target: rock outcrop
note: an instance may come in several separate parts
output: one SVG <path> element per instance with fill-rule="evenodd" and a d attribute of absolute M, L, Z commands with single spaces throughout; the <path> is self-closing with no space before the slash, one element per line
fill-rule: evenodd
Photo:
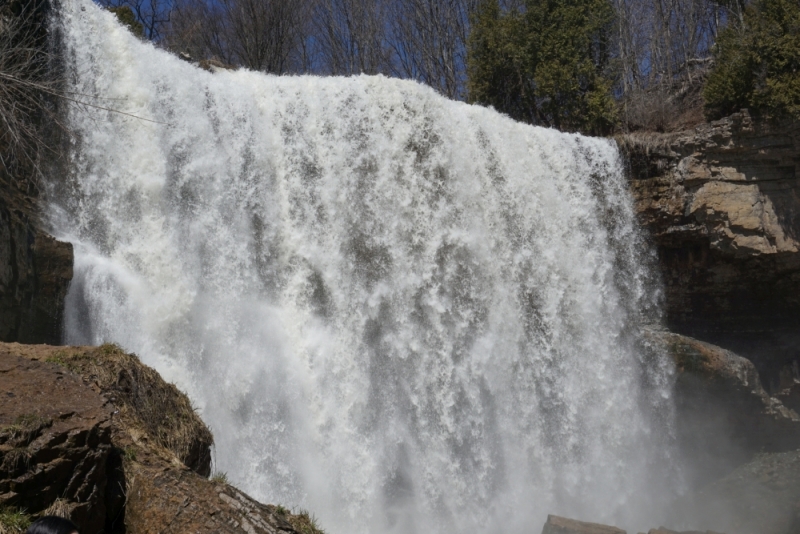
<path fill-rule="evenodd" d="M 558 516 L 549 515 L 541 533 L 544 534 L 626 534 L 624 530 L 618 528 L 600 524 L 584 522 Z"/>
<path fill-rule="evenodd" d="M 105 533 L 179 533 L 319 534 L 308 514 L 295 515 L 280 507 L 261 504 L 221 480 L 209 480 L 211 433 L 195 413 L 187 397 L 136 358 L 109 344 L 101 347 L 70 347 L 36 346 L 0 343 L 0 478 L 0 512 L 21 509 L 30 517 L 55 512 L 74 520 L 85 534 Z M 19 532 L 4 525 L 0 524 L 0 532 Z"/>
<path fill-rule="evenodd" d="M 618 138 L 620 145 L 629 158 L 637 212 L 655 240 L 666 290 L 667 317 L 669 329 L 721 345 L 753 360 L 770 390 L 775 390 L 782 370 L 800 356 L 800 183 L 800 122 L 771 123 L 753 120 L 746 111 L 686 132 L 667 134 L 632 134 Z"/>
<path fill-rule="evenodd" d="M 646 331 L 646 340 L 657 350 L 665 351 L 674 360 L 677 371 L 674 390 L 676 417 L 676 435 L 682 467 L 690 487 L 701 487 L 725 475 L 749 460 L 758 452 L 779 452 L 800 449 L 800 417 L 776 398 L 769 395 L 762 386 L 758 373 L 750 361 L 727 350 L 692 338 L 664 331 Z"/>
<path fill-rule="evenodd" d="M 45 230 L 38 204 L 41 177 L 45 174 L 63 175 L 63 158 L 58 156 L 63 127 L 51 121 L 50 110 L 57 108 L 58 101 L 49 90 L 37 95 L 33 86 L 54 82 L 42 74 L 42 65 L 48 62 L 48 23 L 51 3 L 47 0 L 0 1 L 0 39 L 3 44 L 3 73 L 13 75 L 4 79 L 6 97 L 19 99 L 4 104 L 3 134 L 0 138 L 0 342 L 60 343 L 64 297 L 72 276 L 73 256 L 72 245 L 54 240 Z"/>
<path fill-rule="evenodd" d="M 70 514 L 88 532 L 99 532 L 104 528 L 106 518 L 118 515 L 122 504 L 107 498 L 109 485 L 115 483 L 111 474 L 113 468 L 110 423 L 111 410 L 100 396 L 82 383 L 81 379 L 56 365 L 40 363 L 6 352 L 0 358 L 0 469 L 0 505 L 34 511 L 43 511 L 60 499 L 70 502 Z"/>
<path fill-rule="evenodd" d="M 34 199 L 21 189 L 20 184 L 12 184 L 10 178 L 0 173 L 0 341 L 14 341 L 26 343 L 47 343 L 56 344 L 60 342 L 64 299 L 73 271 L 73 252 L 71 244 L 59 242 L 43 231 L 37 219 Z"/>

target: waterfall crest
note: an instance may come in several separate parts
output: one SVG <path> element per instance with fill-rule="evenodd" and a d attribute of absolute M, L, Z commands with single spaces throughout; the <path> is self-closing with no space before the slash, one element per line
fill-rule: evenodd
<path fill-rule="evenodd" d="M 216 468 L 260 500 L 311 509 L 329 533 L 537 532 L 548 512 L 599 521 L 635 522 L 650 509 L 670 423 L 668 368 L 645 360 L 637 324 L 658 318 L 655 294 L 616 147 L 610 142 L 519 124 L 489 109 L 451 101 L 416 83 L 368 76 L 350 78 L 276 77 L 246 71 L 207 73 L 136 39 L 89 0 L 63 0 L 58 17 L 69 89 L 105 108 L 72 105 L 67 120 L 74 133 L 69 177 L 50 184 L 51 216 L 59 238 L 75 243 L 75 276 L 67 300 L 66 341 L 71 344 L 119 343 L 187 391 L 216 435 Z"/>

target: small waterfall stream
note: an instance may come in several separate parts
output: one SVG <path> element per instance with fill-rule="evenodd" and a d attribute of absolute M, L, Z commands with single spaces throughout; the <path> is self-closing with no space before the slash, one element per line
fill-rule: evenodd
<path fill-rule="evenodd" d="M 216 468 L 257 499 L 312 510 L 329 533 L 537 533 L 548 512 L 628 525 L 652 516 L 669 454 L 671 374 L 658 359 L 648 360 L 636 325 L 658 319 L 657 290 L 648 273 L 649 253 L 638 231 L 617 150 L 613 143 L 519 124 L 489 109 L 453 102 L 416 83 L 378 77 L 275 77 L 247 71 L 208 73 L 136 39 L 89 0 L 64 0 L 58 17 L 70 90 L 123 113 L 72 105 L 67 121 L 75 133 L 69 177 L 50 184 L 51 217 L 59 237 L 75 244 L 75 277 L 68 295 L 66 341 L 71 344 L 119 343 L 188 392 L 216 436 Z"/>

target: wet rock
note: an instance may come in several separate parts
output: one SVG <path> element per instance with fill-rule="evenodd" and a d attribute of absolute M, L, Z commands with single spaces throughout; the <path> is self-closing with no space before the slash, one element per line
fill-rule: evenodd
<path fill-rule="evenodd" d="M 690 531 L 680 531 L 682 532 L 670 530 L 663 527 L 657 529 L 653 529 L 649 530 L 647 534 L 720 534 L 722 533 L 717 533 L 710 531 L 698 531 L 694 530 Z"/>
<path fill-rule="evenodd" d="M 764 390 L 755 367 L 750 361 L 723 348 L 688 337 L 664 331 L 650 331 L 645 333 L 647 341 L 657 350 L 664 350 L 674 360 L 678 372 L 675 379 L 676 436 L 686 476 L 691 487 L 700 487 L 728 473 L 760 452 L 766 451 L 775 452 L 794 450 L 800 447 L 800 416 Z"/>
<path fill-rule="evenodd" d="M 543 528 L 542 534 L 626 534 L 625 531 L 615 527 L 594 523 L 589 523 L 552 515 L 548 515 L 548 519 Z"/>
<path fill-rule="evenodd" d="M 620 146 L 630 161 L 632 178 L 631 187 L 640 219 L 653 236 L 666 289 L 668 329 L 723 346 L 752 360 L 772 392 L 780 369 L 796 360 L 800 337 L 800 121 L 775 123 L 753 120 L 746 111 L 686 132 L 667 134 L 635 134 L 619 137 Z"/>
<path fill-rule="evenodd" d="M 71 244 L 59 242 L 40 230 L 33 217 L 18 209 L 14 208 L 0 195 L 0 340 L 25 342 L 56 343 L 60 341 L 64 299 L 72 275 L 73 253 Z"/>

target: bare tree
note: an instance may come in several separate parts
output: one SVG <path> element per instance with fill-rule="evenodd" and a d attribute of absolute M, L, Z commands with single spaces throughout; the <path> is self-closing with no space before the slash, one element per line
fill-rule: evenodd
<path fill-rule="evenodd" d="M 18 13 L 7 3 L 0 11 L 0 164 L 7 169 L 17 162 L 26 162 L 37 172 L 41 154 L 46 151 L 55 152 L 57 133 L 67 131 L 58 118 L 54 97 L 63 96 L 52 70 L 52 58 L 48 52 L 42 4 L 31 2 L 16 5 Z"/>
<path fill-rule="evenodd" d="M 170 30 L 166 40 L 167 45 L 175 49 L 188 52 L 198 58 L 216 58 L 229 64 L 242 66 L 254 70 L 280 74 L 302 70 L 304 61 L 302 50 L 306 37 L 309 20 L 309 1 L 297 0 L 183 0 L 174 5 Z"/>
<path fill-rule="evenodd" d="M 318 0 L 314 21 L 314 37 L 317 45 L 316 49 L 320 62 L 319 68 L 324 73 L 338 75 L 391 73 L 391 54 L 386 27 L 386 22 L 389 15 L 389 0 Z"/>
<path fill-rule="evenodd" d="M 634 127 L 665 128 L 675 119 L 681 109 L 693 109 L 699 119 L 702 106 L 700 91 L 705 75 L 711 63 L 711 51 L 718 32 L 728 21 L 739 16 L 737 12 L 742 6 L 741 0 L 721 2 L 713 0 L 612 0 L 617 17 L 615 51 L 619 83 L 619 98 L 622 108 L 623 121 Z"/>
<path fill-rule="evenodd" d="M 467 40 L 469 30 L 470 16 L 477 4 L 477 0 L 398 0 L 393 2 L 391 14 L 392 37 L 391 43 L 395 53 L 396 74 L 401 77 L 415 79 L 434 87 L 450 98 L 465 99 Z"/>
<path fill-rule="evenodd" d="M 126 6 L 130 8 L 138 22 L 142 24 L 144 37 L 152 41 L 160 41 L 163 37 L 169 26 L 173 11 L 173 4 L 172 0 L 99 0 L 100 4 L 108 8 L 118 8 Z"/>

